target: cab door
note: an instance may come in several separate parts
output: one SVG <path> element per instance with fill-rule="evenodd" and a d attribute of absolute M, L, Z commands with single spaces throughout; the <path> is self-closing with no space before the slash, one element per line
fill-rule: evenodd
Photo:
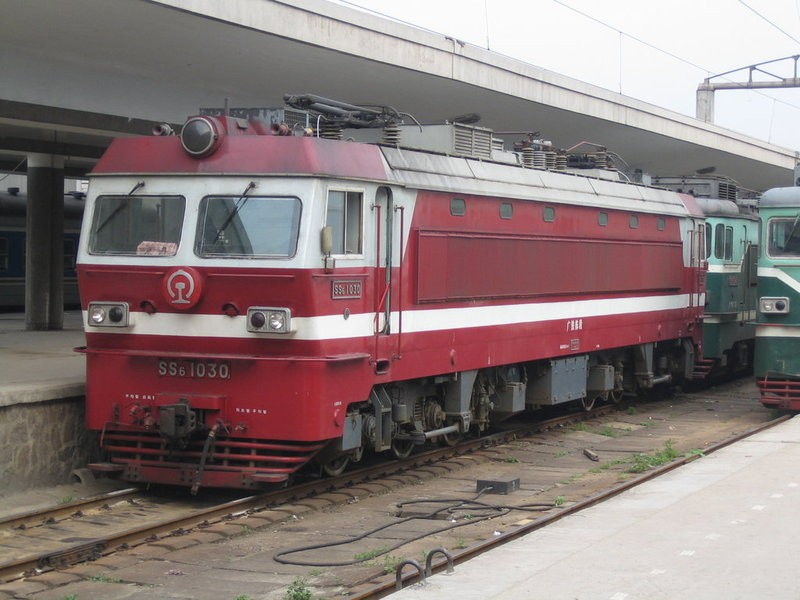
<path fill-rule="evenodd" d="M 710 234 L 703 221 L 697 221 L 693 219 L 692 222 L 689 264 L 693 273 L 691 289 L 689 291 L 689 306 L 693 308 L 698 305 L 703 306 L 704 302 L 700 300 L 704 298 L 706 291 L 706 282 L 708 247 L 707 243 L 710 239 Z"/>

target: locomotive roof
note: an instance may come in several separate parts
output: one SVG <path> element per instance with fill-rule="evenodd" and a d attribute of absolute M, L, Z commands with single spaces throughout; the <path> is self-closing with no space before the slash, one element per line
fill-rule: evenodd
<path fill-rule="evenodd" d="M 309 175 L 385 180 L 386 172 L 377 149 L 369 145 L 310 137 L 258 135 L 227 136 L 218 152 L 201 159 L 194 158 L 184 151 L 179 138 L 174 136 L 115 138 L 90 175 L 129 174 L 148 174 L 159 175 L 178 174 L 207 176 L 254 174 Z M 346 151 L 342 151 L 342 143 L 348 144 Z"/>
<path fill-rule="evenodd" d="M 495 195 L 508 198 L 529 199 L 559 203 L 591 202 L 595 207 L 683 215 L 694 210 L 680 199 L 678 194 L 666 190 L 640 185 L 589 177 L 562 172 L 524 168 L 482 160 L 446 156 L 383 146 L 382 151 L 393 173 L 393 178 L 409 187 L 481 195 Z"/>
<path fill-rule="evenodd" d="M 159 136 L 115 139 L 92 172 L 93 176 L 120 175 L 192 175 L 199 176 L 248 175 L 312 176 L 354 179 L 399 184 L 411 188 L 443 191 L 458 194 L 490 195 L 518 199 L 533 199 L 558 203 L 592 203 L 596 207 L 677 215 L 701 214 L 696 206 L 670 191 L 641 185 L 541 169 L 525 168 L 520 165 L 383 144 L 333 140 L 310 136 L 272 135 L 249 129 L 245 123 L 243 127 L 230 126 L 213 153 L 199 159 L 187 154 L 178 136 Z"/>
<path fill-rule="evenodd" d="M 703 212 L 705 216 L 728 217 L 738 217 L 746 219 L 757 220 L 757 215 L 746 212 L 737 204 L 733 201 L 713 198 L 695 198 L 695 202 Z"/>
<path fill-rule="evenodd" d="M 759 202 L 759 207 L 796 207 L 800 206 L 800 187 L 784 187 L 780 188 L 774 188 L 764 192 Z"/>

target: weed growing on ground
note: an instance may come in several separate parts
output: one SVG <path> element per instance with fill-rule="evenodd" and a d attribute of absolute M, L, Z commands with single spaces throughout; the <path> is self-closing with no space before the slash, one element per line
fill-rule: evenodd
<path fill-rule="evenodd" d="M 598 473 L 609 469 L 619 465 L 627 464 L 633 459 L 629 458 L 622 458 L 609 461 L 605 462 L 600 465 L 591 471 Z"/>
<path fill-rule="evenodd" d="M 384 547 L 376 549 L 367 551 L 354 555 L 354 559 L 360 561 L 367 561 L 372 559 L 383 554 L 388 551 L 388 547 Z"/>
<path fill-rule="evenodd" d="M 284 596 L 285 600 L 311 600 L 312 594 L 305 579 L 301 577 L 298 577 L 289 585 Z"/>
<path fill-rule="evenodd" d="M 665 442 L 663 450 L 652 454 L 638 454 L 633 457 L 633 464 L 627 470 L 628 473 L 641 473 L 669 462 L 680 456 L 680 453 L 674 449 L 674 441 L 670 439 Z"/>
<path fill-rule="evenodd" d="M 620 432 L 614 428 L 610 426 L 606 425 L 596 432 L 600 435 L 613 438 L 619 437 Z"/>
<path fill-rule="evenodd" d="M 391 555 L 387 555 L 383 561 L 383 573 L 388 575 L 395 572 L 398 565 L 404 559 Z"/>

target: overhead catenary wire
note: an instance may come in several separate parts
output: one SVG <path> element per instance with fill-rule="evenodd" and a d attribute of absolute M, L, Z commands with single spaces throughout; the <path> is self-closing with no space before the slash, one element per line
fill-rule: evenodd
<path fill-rule="evenodd" d="M 600 19 L 578 9 L 561 0 L 551 0 L 552 2 L 576 13 L 613 31 L 632 40 L 667 56 L 706 73 L 710 76 L 712 75 L 712 70 L 697 64 L 687 59 L 646 41 Z M 795 42 L 800 44 L 800 40 L 798 40 L 789 34 L 741 0 L 736 0 L 740 3 Z M 800 106 L 777 98 L 769 94 L 753 89 L 748 90 L 781 104 L 795 109 L 800 111 Z M 722 78 L 732 83 L 737 83 L 735 80 L 725 77 Z M 741 89 L 748 89 L 743 84 Z M 731 73 L 742 69 L 735 69 Z"/>
<path fill-rule="evenodd" d="M 620 53 L 621 51 L 621 38 L 624 37 L 704 73 L 708 76 L 712 76 L 715 70 L 704 66 L 621 29 L 599 18 L 578 9 L 562 0 L 550 0 L 554 3 L 615 32 L 620 36 Z M 417 24 L 370 8 L 359 2 L 351 0 L 337 0 L 341 4 L 348 5 L 375 15 L 384 18 L 425 31 L 439 35 L 450 35 Z M 781 28 L 742 0 L 736 0 L 771 26 L 797 43 L 800 43 L 796 38 Z M 800 106 L 791 102 L 786 101 L 756 89 L 747 89 L 758 95 L 793 109 L 800 110 Z M 484 6 L 485 17 L 487 21 L 486 28 L 488 33 L 488 20 L 489 16 L 488 6 L 485 1 Z M 619 90 L 621 94 L 622 76 L 620 71 Z M 499 55 L 509 56 L 496 50 L 491 50 Z M 737 83 L 733 79 L 723 78 L 732 83 Z M 489 50 L 488 43 L 488 34 L 487 35 L 487 50 Z"/>
<path fill-rule="evenodd" d="M 771 20 L 766 17 L 758 11 L 749 5 L 743 0 L 738 0 L 738 2 L 774 28 L 796 43 L 800 45 L 800 40 L 789 33 L 776 24 Z"/>

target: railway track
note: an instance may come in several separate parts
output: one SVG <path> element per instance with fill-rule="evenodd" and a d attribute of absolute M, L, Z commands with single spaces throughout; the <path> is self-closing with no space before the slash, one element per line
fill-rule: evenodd
<path fill-rule="evenodd" d="M 635 405 L 623 410 L 608 406 L 520 426 L 483 438 L 466 440 L 457 447 L 427 448 L 405 460 L 366 465 L 335 478 L 312 480 L 284 489 L 227 502 L 214 502 L 211 494 L 165 498 L 146 493 L 112 502 L 118 508 L 133 506 L 136 527 L 118 527 L 88 540 L 81 521 L 108 521 L 108 511 L 102 507 L 84 510 L 74 518 L 65 506 L 55 526 L 44 523 L 51 517 L 29 515 L 23 530 L 0 526 L 4 539 L 25 548 L 25 529 L 42 531 L 38 538 L 72 538 L 72 554 L 68 545 L 25 554 L 27 565 L 9 565 L 0 543 L 0 574 L 0 593 L 19 598 L 13 590 L 58 587 L 48 597 L 136 597 L 137 586 L 163 587 L 164 596 L 210 598 L 280 594 L 298 573 L 311 586 L 314 598 L 375 598 L 387 595 L 395 588 L 394 559 L 415 558 L 435 547 L 447 548 L 457 564 L 501 542 L 524 534 L 663 472 L 655 469 L 641 478 L 630 476 L 620 485 L 622 471 L 621 458 L 658 448 L 671 439 L 682 457 L 663 469 L 673 468 L 697 457 L 779 421 L 758 404 L 755 387 L 732 386 Z M 376 524 L 401 521 L 399 507 L 412 499 L 474 496 L 475 478 L 509 476 L 521 477 L 522 484 L 517 494 L 480 498 L 488 502 L 509 503 L 550 502 L 562 496 L 564 503 L 544 513 L 508 515 L 479 523 L 477 519 L 460 529 L 405 543 L 388 555 L 354 561 L 386 544 L 391 535 L 364 541 L 361 548 L 335 547 L 298 555 L 289 554 L 294 548 L 356 537 Z M 82 543 L 103 544 L 98 561 L 80 553 Z M 301 567 L 302 563 L 323 565 L 343 558 L 355 565 L 338 567 Z M 410 529 L 446 526 L 447 522 L 418 520 Z M 259 558 L 240 566 L 236 557 L 253 554 Z M 280 564 L 279 555 L 301 559 L 295 564 Z M 402 581 L 415 580 L 417 574 L 403 568 Z M 445 567 L 446 560 L 434 560 L 434 570 Z M 250 577 L 258 580 L 258 587 L 245 587 Z M 60 565 L 90 560 L 73 569 Z M 621 432 L 617 438 L 604 435 L 614 428 Z M 591 461 L 589 449 L 593 449 L 599 462 Z M 78 578 L 77 587 L 63 583 Z M 131 548 L 115 558 L 117 550 Z"/>
<path fill-rule="evenodd" d="M 426 566 L 425 576 L 447 570 L 452 571 L 454 567 L 478 555 L 542 528 L 573 514 L 609 499 L 641 484 L 659 477 L 679 467 L 743 439 L 788 420 L 791 415 L 783 415 L 703 449 L 702 453 L 695 453 L 675 459 L 666 464 L 574 503 L 561 509 L 484 540 L 465 549 L 445 553 L 438 553 Z M 419 581 L 422 574 L 412 569 L 395 573 L 392 577 L 387 577 L 364 586 L 356 593 L 349 595 L 350 600 L 364 600 L 381 598 L 391 594 L 406 583 Z"/>
<path fill-rule="evenodd" d="M 182 535 L 193 529 L 205 527 L 212 523 L 244 517 L 275 506 L 364 482 L 387 477 L 480 449 L 505 443 L 521 436 L 603 416 L 615 410 L 615 406 L 607 405 L 590 412 L 576 412 L 533 423 L 517 425 L 496 433 L 473 439 L 466 439 L 453 446 L 426 449 L 407 458 L 387 461 L 351 470 L 339 476 L 302 483 L 286 488 L 218 503 L 209 503 L 181 496 L 161 497 L 136 488 L 121 490 L 77 501 L 27 512 L 0 520 L 0 584 L 52 570 L 96 559 L 114 552 L 168 536 Z"/>

